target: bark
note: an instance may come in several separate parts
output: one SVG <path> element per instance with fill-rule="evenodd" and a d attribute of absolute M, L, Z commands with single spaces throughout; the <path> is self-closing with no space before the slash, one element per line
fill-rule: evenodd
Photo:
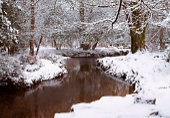
<path fill-rule="evenodd" d="M 98 41 L 96 42 L 95 43 L 92 47 L 92 50 L 96 50 L 95 49 L 98 43 Z"/>
<path fill-rule="evenodd" d="M 85 12 L 83 0 L 80 0 L 80 5 L 79 12 L 80 20 L 81 22 L 85 22 Z M 89 44 L 82 44 L 84 43 L 80 44 L 80 48 L 83 48 L 83 50 L 87 50 L 90 49 L 91 45 Z"/>
<path fill-rule="evenodd" d="M 30 40 L 30 55 L 33 56 L 34 56 L 34 40 Z"/>
<path fill-rule="evenodd" d="M 85 14 L 84 7 L 83 0 L 81 0 L 80 5 L 79 13 L 80 17 L 80 21 L 82 22 L 86 21 L 85 20 L 84 12 Z"/>
<path fill-rule="evenodd" d="M 141 50 L 145 48 L 145 36 L 146 26 L 141 34 L 137 34 L 136 31 L 135 32 L 132 28 L 130 31 L 131 41 L 131 51 L 132 53 L 136 53 L 139 48 Z"/>
<path fill-rule="evenodd" d="M 163 47 L 163 36 L 164 28 L 162 27 L 160 31 L 160 49 L 164 48 Z"/>
<path fill-rule="evenodd" d="M 43 36 L 41 36 L 37 49 L 36 54 L 37 57 L 39 51 L 40 45 L 43 39 Z"/>
<path fill-rule="evenodd" d="M 95 42 L 92 46 L 92 50 L 96 50 L 95 49 L 99 41 L 99 38 L 96 36 L 92 36 L 95 38 Z"/>
<path fill-rule="evenodd" d="M 34 7 L 33 2 L 34 4 L 34 0 L 31 0 L 31 33 L 30 46 L 30 55 L 33 56 L 34 56 L 34 34 L 35 22 L 35 18 Z"/>
<path fill-rule="evenodd" d="M 56 40 L 53 40 L 52 42 L 52 46 L 55 47 L 57 46 Z"/>
<path fill-rule="evenodd" d="M 84 43 L 80 44 L 80 48 L 83 48 L 83 50 L 89 50 L 91 46 L 90 44 L 82 44 Z"/>
<path fill-rule="evenodd" d="M 14 44 L 10 44 L 10 46 L 8 52 L 10 55 L 14 55 L 15 53 L 15 45 Z"/>
<path fill-rule="evenodd" d="M 130 31 L 131 41 L 131 52 L 134 53 L 138 50 L 138 45 L 137 41 L 138 43 L 137 39 L 136 32 L 131 29 Z"/>

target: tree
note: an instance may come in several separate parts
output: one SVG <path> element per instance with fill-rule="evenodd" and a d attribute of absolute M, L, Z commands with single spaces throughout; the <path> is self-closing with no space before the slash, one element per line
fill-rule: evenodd
<path fill-rule="evenodd" d="M 21 41 L 19 37 L 18 38 L 18 34 L 19 34 L 21 30 L 21 26 L 19 22 L 21 21 L 18 16 L 21 12 L 19 8 L 16 6 L 14 2 L 10 1 L 2 1 L 0 0 L 0 51 L 3 53 L 7 52 L 9 54 L 13 55 L 18 48 L 19 46 L 20 41 Z"/>
<path fill-rule="evenodd" d="M 30 3 L 31 7 L 31 33 L 30 46 L 30 55 L 33 56 L 34 56 L 34 34 L 35 22 L 35 18 L 34 5 L 34 0 L 31 0 L 31 5 Z"/>
<path fill-rule="evenodd" d="M 146 39 L 148 38 L 147 34 L 150 29 L 149 25 L 150 25 L 149 21 L 151 21 L 154 19 L 153 14 L 157 14 L 158 6 L 162 6 L 162 3 L 157 2 L 161 0 L 150 0 L 146 1 L 140 0 L 117 0 L 113 1 L 103 0 L 99 1 L 89 0 L 60 0 L 62 1 L 53 0 L 49 1 L 45 0 L 31 0 L 27 6 L 27 11 L 32 11 L 27 14 L 27 20 L 31 21 L 31 29 L 29 21 L 29 31 L 27 31 L 30 36 L 30 54 L 33 55 L 34 49 L 34 42 L 39 42 L 34 39 L 39 39 L 42 32 L 45 33 L 43 42 L 45 45 L 53 40 L 54 40 L 56 44 L 61 44 L 59 47 L 63 44 L 67 47 L 72 48 L 74 42 L 77 41 L 81 45 L 82 49 L 84 44 L 87 50 L 91 48 L 95 50 L 95 47 L 101 43 L 108 43 L 108 45 L 113 45 L 120 39 L 124 44 L 124 39 L 131 39 L 131 47 L 132 53 L 135 53 L 138 49 L 142 50 L 145 46 Z M 164 36 L 160 36 L 161 41 L 163 41 Z M 111 26 L 114 28 L 111 31 Z M 160 8 L 158 12 L 162 11 Z M 34 9 L 36 4 L 36 10 Z M 157 15 L 161 18 L 162 16 Z M 24 40 L 28 39 L 26 37 Z M 115 16 L 113 19 L 113 15 Z"/>
<path fill-rule="evenodd" d="M 130 29 L 131 45 L 131 52 L 134 53 L 139 49 L 141 50 L 145 48 L 145 43 L 146 33 L 147 27 L 149 23 L 149 20 L 152 24 L 154 14 L 160 14 L 156 16 L 156 18 L 164 20 L 164 16 L 161 15 L 164 10 L 164 9 L 158 9 L 157 6 L 160 8 L 163 6 L 167 6 L 167 2 L 165 0 L 159 1 L 158 0 L 152 1 L 136 0 L 124 1 L 120 0 L 120 3 L 116 18 L 115 19 L 113 23 L 112 21 L 112 26 L 113 28 L 113 24 L 116 23 L 121 7 L 122 4 L 123 8 L 123 9 L 126 16 L 126 20 L 128 23 Z M 162 47 L 163 33 L 164 28 L 161 28 L 160 33 L 160 47 Z M 166 9 L 168 8 L 166 7 L 165 7 Z M 160 17 L 160 18 L 157 17 L 161 16 Z"/>
<path fill-rule="evenodd" d="M 141 50 L 145 48 L 145 39 L 146 25 L 148 24 L 144 23 L 147 21 L 148 13 L 147 11 L 144 15 L 143 12 L 144 14 L 144 10 L 141 6 L 137 8 L 133 8 L 131 9 L 132 13 L 132 25 L 129 25 L 130 27 L 131 44 L 131 52 L 134 53 L 139 49 Z M 132 2 L 129 4 L 133 6 L 139 4 L 136 2 Z"/>

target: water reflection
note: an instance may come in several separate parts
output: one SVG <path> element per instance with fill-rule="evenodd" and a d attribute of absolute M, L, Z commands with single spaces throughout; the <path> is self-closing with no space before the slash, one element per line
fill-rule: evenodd
<path fill-rule="evenodd" d="M 53 80 L 44 82 L 39 85 L 33 89 L 25 91 L 0 90 L 0 118 L 53 118 L 56 112 L 68 112 L 73 104 L 83 102 L 90 102 L 99 99 L 101 96 L 112 95 L 124 96 L 129 93 L 132 93 L 132 89 L 127 85 L 125 83 L 114 80 L 107 76 L 98 69 L 96 67 L 95 59 L 79 58 L 71 59 L 66 61 L 69 72 L 67 75 L 59 80 Z"/>

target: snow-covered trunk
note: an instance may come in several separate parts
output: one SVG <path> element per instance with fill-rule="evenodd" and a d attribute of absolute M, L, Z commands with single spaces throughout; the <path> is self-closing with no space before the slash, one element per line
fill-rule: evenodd
<path fill-rule="evenodd" d="M 136 53 L 139 48 L 141 50 L 145 48 L 145 39 L 146 25 L 143 25 L 142 22 L 145 22 L 146 18 L 147 20 L 147 15 L 145 16 L 140 15 L 142 14 L 142 9 L 138 8 L 136 9 L 132 9 L 132 25 L 130 25 L 130 29 L 131 43 L 131 51 L 132 53 Z M 131 4 L 132 6 L 137 4 L 137 2 L 132 2 Z"/>
<path fill-rule="evenodd" d="M 130 29 L 131 43 L 131 51 L 132 53 L 136 53 L 139 48 L 141 50 L 145 48 L 145 35 L 146 27 L 145 27 L 143 32 L 141 34 L 137 34 L 136 31 L 135 31 L 132 29 Z"/>
<path fill-rule="evenodd" d="M 84 3 L 83 2 L 85 1 L 81 0 L 80 1 L 80 5 L 79 8 L 80 6 L 79 10 L 79 14 L 80 20 L 81 22 L 85 22 L 85 14 Z M 88 43 L 83 44 L 85 43 L 83 42 L 81 42 L 80 47 L 84 49 L 82 50 L 86 50 L 90 49 L 90 44 Z M 83 25 L 82 26 L 83 28 Z"/>
<path fill-rule="evenodd" d="M 35 18 L 34 7 L 33 2 L 34 4 L 34 0 L 31 0 L 31 33 L 30 46 L 30 55 L 33 56 L 34 56 L 34 34 L 35 22 Z"/>

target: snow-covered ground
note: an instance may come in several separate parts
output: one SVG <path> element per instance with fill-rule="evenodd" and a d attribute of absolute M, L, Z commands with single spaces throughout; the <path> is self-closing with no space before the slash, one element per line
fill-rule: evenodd
<path fill-rule="evenodd" d="M 73 112 L 67 113 L 56 113 L 54 118 L 96 118 L 130 118 L 157 117 L 170 118 L 170 101 L 169 103 L 170 97 L 170 63 L 166 62 L 167 57 L 167 53 L 163 52 L 152 53 L 146 52 L 138 52 L 135 54 L 128 54 L 127 56 L 113 57 L 108 57 L 100 59 L 98 61 L 101 67 L 105 68 L 105 72 L 112 75 L 119 77 L 124 77 L 126 81 L 136 84 L 135 93 L 132 95 L 128 95 L 125 97 L 115 97 L 113 96 L 103 97 L 99 100 L 91 103 L 82 103 L 72 106 Z"/>
<path fill-rule="evenodd" d="M 49 47 L 40 47 L 40 49 L 38 55 L 33 57 L 29 56 L 29 50 L 27 50 L 13 56 L 5 55 L 2 56 L 0 53 L 0 66 L 1 64 L 0 73 L 0 86 L 8 86 L 10 81 L 10 84 L 14 84 L 16 86 L 30 86 L 37 82 L 45 80 L 49 80 L 67 73 L 67 71 L 65 68 L 64 59 L 69 58 L 66 56 L 73 57 L 100 57 L 108 55 L 118 55 L 116 56 L 122 55 L 126 55 L 129 51 L 128 49 L 108 48 L 98 48 L 95 50 L 90 50 L 86 51 L 79 49 L 68 49 L 56 50 L 55 48 Z M 67 57 L 65 57 L 61 56 L 63 55 Z"/>
<path fill-rule="evenodd" d="M 134 98 L 131 96 L 133 95 L 129 95 L 125 97 L 103 97 L 99 100 L 88 104 L 89 103 L 82 103 L 75 105 L 73 105 L 74 112 L 66 113 L 59 113 L 55 114 L 55 118 L 143 118 L 148 116 L 151 112 L 155 112 L 154 107 L 153 105 L 141 104 L 134 104 Z"/>
<path fill-rule="evenodd" d="M 67 71 L 64 66 L 63 59 L 63 57 L 56 55 L 51 55 L 53 54 L 49 55 L 47 59 L 41 58 L 41 57 L 37 59 L 37 63 L 32 65 L 29 65 L 31 64 L 25 66 L 25 68 L 22 73 L 23 74 L 23 78 L 25 78 L 24 82 L 30 85 L 32 85 L 35 80 L 35 82 L 40 81 L 54 79 L 56 77 L 58 77 L 64 74 L 65 73 L 67 73 Z M 51 58 L 52 60 L 48 59 Z"/>
<path fill-rule="evenodd" d="M 67 73 L 67 70 L 65 69 L 64 60 L 67 57 L 61 57 L 63 56 L 57 55 L 55 53 L 56 49 L 55 48 L 47 47 L 41 47 L 37 57 L 37 63 L 36 63 L 32 65 L 26 65 L 25 70 L 24 68 L 23 74 L 24 78 L 28 78 L 24 80 L 26 81 L 25 82 L 31 85 L 35 81 L 40 81 L 53 79 L 62 75 L 65 73 Z"/>
<path fill-rule="evenodd" d="M 9 81 L 12 81 L 15 85 L 20 86 L 30 86 L 37 82 L 45 80 L 48 80 L 53 79 L 67 73 L 67 71 L 65 68 L 64 58 L 65 59 L 67 58 L 59 55 L 56 55 L 55 53 L 56 49 L 55 48 L 41 47 L 40 48 L 39 52 L 36 58 L 35 56 L 33 57 L 29 56 L 29 50 L 24 53 L 19 54 L 14 56 L 7 56 L 9 55 L 3 56 L 1 54 L 0 59 L 0 63 L 2 66 L 0 69 L 0 75 L 2 78 L 0 81 L 1 86 L 6 86 L 8 83 L 8 79 L 12 79 Z"/>
<path fill-rule="evenodd" d="M 128 49 L 123 49 L 120 47 L 121 48 L 112 47 L 106 48 L 102 47 L 98 47 L 94 50 L 90 49 L 89 50 L 77 49 L 79 48 L 65 49 L 59 50 L 55 53 L 58 54 L 69 57 L 75 57 L 73 58 L 78 57 L 78 58 L 81 57 L 92 57 L 96 58 L 110 56 L 115 56 L 126 55 L 128 54 L 130 50 Z"/>

